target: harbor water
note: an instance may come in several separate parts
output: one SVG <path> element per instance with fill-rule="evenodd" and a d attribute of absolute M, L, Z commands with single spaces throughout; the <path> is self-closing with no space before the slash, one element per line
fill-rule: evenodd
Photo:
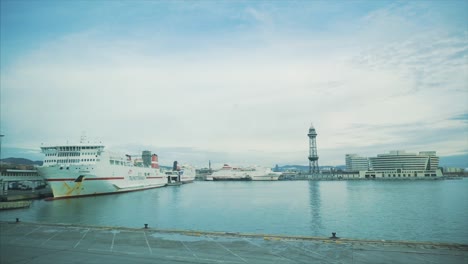
<path fill-rule="evenodd" d="M 330 236 L 333 231 L 340 237 L 383 240 L 398 240 L 448 242 L 468 244 L 468 179 L 458 180 L 418 181 L 288 181 L 266 182 L 197 182 L 180 186 L 173 186 L 121 194 L 48 201 L 35 200 L 29 208 L 4 211 L 0 211 L 0 221 L 13 221 L 18 217 L 21 221 L 129 227 L 143 227 L 145 223 L 151 228 L 289 235 Z"/>

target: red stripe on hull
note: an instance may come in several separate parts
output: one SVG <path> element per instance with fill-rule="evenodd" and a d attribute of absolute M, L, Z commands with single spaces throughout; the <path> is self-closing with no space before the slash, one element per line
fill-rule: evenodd
<path fill-rule="evenodd" d="M 126 178 L 122 177 L 108 177 L 106 178 L 85 178 L 84 181 L 91 180 L 122 180 Z"/>

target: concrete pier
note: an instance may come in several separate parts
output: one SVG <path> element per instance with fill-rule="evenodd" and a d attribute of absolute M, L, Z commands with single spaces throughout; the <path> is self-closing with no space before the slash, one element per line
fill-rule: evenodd
<path fill-rule="evenodd" d="M 31 205 L 31 201 L 13 201 L 9 202 L 0 202 L 0 210 L 5 210 L 23 208 L 28 207 Z"/>
<path fill-rule="evenodd" d="M 141 229 L 131 228 L 35 223 L 27 223 L 19 221 L 0 222 L 0 263 L 153 263 L 318 263 L 468 263 L 468 245 L 462 244 L 364 240 L 339 238 L 296 236 L 278 236 L 270 235 L 152 229 L 149 225 L 146 229 L 143 222 Z"/>

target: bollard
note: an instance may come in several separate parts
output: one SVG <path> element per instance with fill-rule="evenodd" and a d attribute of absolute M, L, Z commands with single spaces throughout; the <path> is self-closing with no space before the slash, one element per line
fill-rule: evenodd
<path fill-rule="evenodd" d="M 18 223 L 19 222 L 19 218 L 16 218 L 16 222 Z"/>
<path fill-rule="evenodd" d="M 143 228 L 147 229 L 148 228 L 148 224 L 144 224 L 145 227 Z"/>

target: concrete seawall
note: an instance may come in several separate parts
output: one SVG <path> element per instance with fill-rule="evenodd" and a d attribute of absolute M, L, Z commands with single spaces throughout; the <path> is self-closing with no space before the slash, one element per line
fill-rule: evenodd
<path fill-rule="evenodd" d="M 72 260 L 83 263 L 176 263 L 468 263 L 468 245 L 463 244 L 405 241 L 364 240 L 360 239 L 299 236 L 195 231 L 189 230 L 166 230 L 146 228 L 105 227 L 81 225 L 13 222 L 0 222 L 0 263 L 15 263 L 32 261 L 36 263 L 65 263 Z"/>

